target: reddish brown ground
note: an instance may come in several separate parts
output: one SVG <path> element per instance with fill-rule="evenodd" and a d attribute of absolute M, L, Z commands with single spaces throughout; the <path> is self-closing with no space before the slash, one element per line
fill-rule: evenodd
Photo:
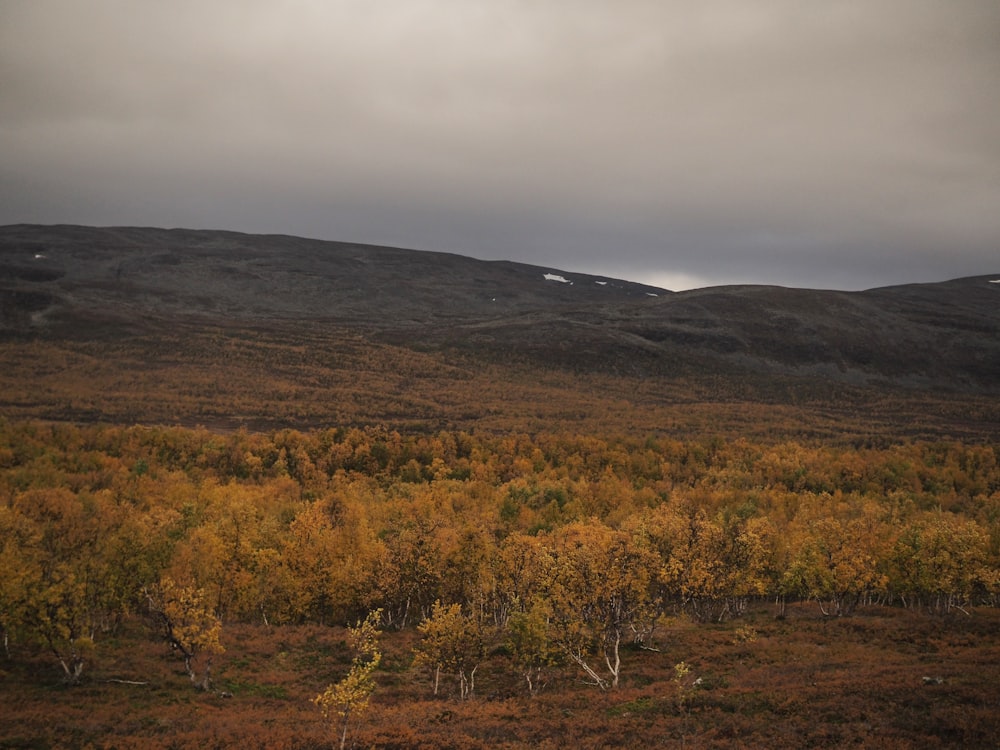
<path fill-rule="evenodd" d="M 409 667 L 415 632 L 384 635 L 385 657 L 370 710 L 348 739 L 352 747 L 407 748 L 469 748 L 756 747 L 779 748 L 826 747 L 926 748 L 931 747 L 997 747 L 1000 736 L 1000 610 L 980 609 L 969 615 L 943 617 L 877 607 L 847 618 L 824 620 L 811 604 L 791 607 L 785 620 L 763 605 L 742 621 L 704 626 L 681 620 L 671 622 L 659 633 L 660 652 L 628 650 L 620 689 L 603 692 L 580 683 L 580 674 L 568 668 L 554 673 L 542 694 L 530 699 L 503 655 L 495 654 L 478 670 L 475 699 L 461 704 L 450 681 L 444 681 L 443 696 L 431 697 L 428 675 Z M 12 660 L 2 662 L 0 677 L 0 748 L 96 747 L 300 748 L 333 746 L 333 736 L 309 700 L 344 673 L 348 657 L 340 628 L 229 626 L 225 630 L 226 653 L 215 659 L 215 688 L 234 697 L 195 692 L 178 662 L 138 624 L 116 639 L 99 642 L 83 685 L 65 688 L 51 658 L 12 647 Z M 682 660 L 692 668 L 687 682 L 702 679 L 679 707 L 673 666 Z M 148 681 L 148 685 L 126 685 L 113 680 Z"/>

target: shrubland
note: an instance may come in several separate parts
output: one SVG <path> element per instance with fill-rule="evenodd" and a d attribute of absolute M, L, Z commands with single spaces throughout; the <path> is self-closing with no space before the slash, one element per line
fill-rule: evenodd
<path fill-rule="evenodd" d="M 841 441 L 675 438 L 661 433 L 402 431 L 381 427 L 261 432 L 0 421 L 0 615 L 6 651 L 1 684 L 2 746 L 244 745 L 306 747 L 345 741 L 378 747 L 623 746 L 689 740 L 709 746 L 760 742 L 779 747 L 860 743 L 894 747 L 958 744 L 987 746 L 997 727 L 996 685 L 1000 626 L 1000 466 L 995 445 L 951 440 Z M 348 679 L 353 669 L 374 679 L 369 709 L 347 735 L 334 736 L 311 700 Z M 344 625 L 364 622 L 380 628 L 382 645 L 378 662 L 352 658 Z M 104 701 L 112 714 L 82 711 Z"/>

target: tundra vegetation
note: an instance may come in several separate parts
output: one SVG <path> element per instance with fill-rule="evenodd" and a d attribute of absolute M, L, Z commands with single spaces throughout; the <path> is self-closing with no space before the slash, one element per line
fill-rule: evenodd
<path fill-rule="evenodd" d="M 570 740 L 588 748 L 698 738 L 706 746 L 760 741 L 779 747 L 881 740 L 893 748 L 941 744 L 988 745 L 1000 731 L 995 683 L 1000 675 L 1000 464 L 995 444 L 942 441 L 812 443 L 559 433 L 401 432 L 379 427 L 261 433 L 161 427 L 86 426 L 0 421 L 0 618 L 5 648 L 0 679 L 0 746 L 230 745 L 306 748 L 329 742 L 331 725 L 342 746 L 538 747 Z"/>

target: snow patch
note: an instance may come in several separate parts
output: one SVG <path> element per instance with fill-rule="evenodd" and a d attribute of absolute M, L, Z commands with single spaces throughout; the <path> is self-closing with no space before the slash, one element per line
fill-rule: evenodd
<path fill-rule="evenodd" d="M 646 296 L 654 297 L 658 297 L 660 296 L 656 293 L 650 292 L 646 292 Z"/>
<path fill-rule="evenodd" d="M 573 283 L 561 275 L 546 273 L 544 275 L 544 279 L 548 281 L 556 281 L 562 283 Z"/>
<path fill-rule="evenodd" d="M 996 284 L 1000 284 L 1000 279 L 996 279 L 994 280 L 990 280 L 989 283 Z"/>
<path fill-rule="evenodd" d="M 605 286 L 609 283 L 606 281 L 595 281 L 595 283 L 598 285 Z"/>
<path fill-rule="evenodd" d="M 47 257 L 43 254 L 41 253 L 37 253 L 35 254 L 34 255 L 34 259 L 38 260 L 39 259 L 44 259 Z"/>

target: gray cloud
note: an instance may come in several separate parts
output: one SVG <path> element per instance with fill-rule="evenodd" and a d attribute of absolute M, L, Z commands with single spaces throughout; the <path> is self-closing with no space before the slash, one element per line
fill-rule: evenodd
<path fill-rule="evenodd" d="M 807 4 L 790 0 L 547 0 L 393 0 L 157 2 L 141 0 L 7 0 L 0 9 L 0 220 L 211 227 L 382 243 L 528 261 L 679 286 L 739 282 L 850 288 L 1000 271 L 1000 5 L 978 0 L 884 0 Z"/>

